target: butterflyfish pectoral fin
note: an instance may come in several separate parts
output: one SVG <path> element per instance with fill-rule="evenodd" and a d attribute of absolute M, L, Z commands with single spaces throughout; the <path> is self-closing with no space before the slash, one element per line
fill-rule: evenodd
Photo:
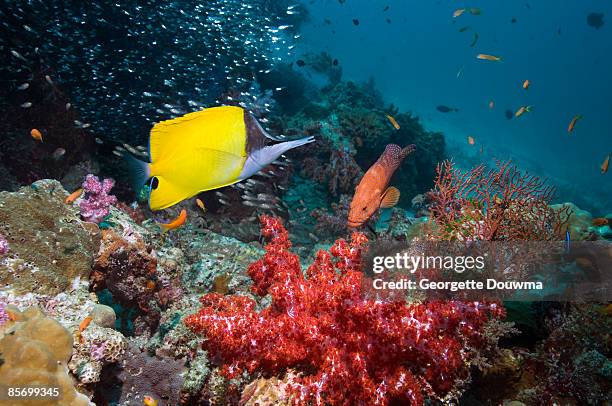
<path fill-rule="evenodd" d="M 258 150 L 253 150 L 248 156 L 240 175 L 240 180 L 248 178 L 256 173 L 277 159 L 282 154 L 289 150 L 315 141 L 315 138 L 311 136 L 296 140 L 284 142 L 272 145 L 266 146 Z"/>

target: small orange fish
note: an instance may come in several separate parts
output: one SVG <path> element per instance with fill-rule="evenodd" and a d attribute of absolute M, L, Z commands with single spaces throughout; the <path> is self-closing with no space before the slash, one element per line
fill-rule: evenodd
<path fill-rule="evenodd" d="M 410 145 L 404 148 L 394 144 L 388 144 L 383 153 L 379 158 L 366 172 L 355 189 L 354 195 L 350 205 L 347 223 L 349 227 L 358 227 L 366 223 L 375 212 L 380 208 L 389 208 L 395 206 L 399 200 L 400 196 L 400 191 L 394 187 L 388 187 L 391 177 L 406 157 L 415 150 L 415 145 Z"/>
<path fill-rule="evenodd" d="M 8 310 L 5 310 L 6 315 L 7 313 L 8 319 L 9 321 L 13 322 L 18 320 L 18 318 L 16 314 Z"/>
<path fill-rule="evenodd" d="M 578 120 L 582 119 L 582 115 L 575 115 L 572 119 L 567 129 L 568 133 L 572 133 L 576 124 Z"/>
<path fill-rule="evenodd" d="M 492 99 L 489 103 L 489 109 L 493 109 L 495 105 L 494 101 Z"/>
<path fill-rule="evenodd" d="M 461 8 L 456 10 L 453 12 L 453 18 L 456 18 L 460 16 L 465 13 L 466 9 L 465 8 Z"/>
<path fill-rule="evenodd" d="M 32 138 L 36 140 L 36 141 L 43 142 L 42 135 L 42 134 L 38 129 L 34 128 L 30 130 L 30 133 Z"/>
<path fill-rule="evenodd" d="M 598 227 L 603 226 L 609 224 L 609 220 L 607 218 L 603 218 L 596 218 L 592 219 L 592 225 Z"/>
<path fill-rule="evenodd" d="M 477 59 L 492 61 L 499 62 L 503 59 L 500 57 L 495 56 L 486 54 L 478 54 L 477 57 Z"/>
<path fill-rule="evenodd" d="M 608 171 L 609 164 L 610 158 L 610 154 L 608 154 L 601 166 L 601 173 L 604 174 Z"/>
<path fill-rule="evenodd" d="M 390 115 L 386 115 L 386 116 L 396 130 L 399 130 L 400 128 L 400 126 L 395 119 L 395 118 Z"/>
<path fill-rule="evenodd" d="M 177 218 L 172 221 L 168 223 L 158 223 L 158 225 L 162 228 L 164 233 L 165 233 L 173 229 L 176 229 L 182 226 L 185 222 L 187 217 L 187 213 L 185 209 L 183 209 L 180 213 Z"/>
<path fill-rule="evenodd" d="M 146 283 L 146 289 L 147 291 L 151 291 L 155 290 L 156 286 L 156 285 L 155 281 L 149 279 Z"/>
<path fill-rule="evenodd" d="M 605 315 L 607 316 L 612 315 L 612 304 L 606 304 L 608 305 L 603 305 L 597 310 L 600 314 Z"/>
<path fill-rule="evenodd" d="M 143 398 L 143 402 L 145 406 L 156 406 L 158 405 L 158 401 L 151 396 L 147 395 L 146 394 Z"/>
<path fill-rule="evenodd" d="M 474 145 L 475 143 L 475 141 L 473 137 L 472 136 L 468 136 L 467 139 L 469 145 Z"/>
<path fill-rule="evenodd" d="M 517 117 L 517 118 L 524 114 L 524 113 L 531 112 L 531 110 L 532 106 L 521 106 L 517 112 L 515 113 L 515 117 Z"/>
<path fill-rule="evenodd" d="M 196 198 L 196 203 L 199 208 L 203 211 L 206 211 L 206 208 L 202 200 L 198 198 Z"/>
<path fill-rule="evenodd" d="M 81 188 L 79 188 L 68 196 L 65 200 L 65 204 L 71 204 L 82 195 L 83 191 L 83 189 Z"/>
<path fill-rule="evenodd" d="M 92 320 L 92 316 L 88 316 L 83 319 L 83 320 L 79 325 L 79 332 L 82 332 L 88 327 Z"/>
<path fill-rule="evenodd" d="M 524 81 L 522 87 L 524 88 L 522 89 L 528 90 L 530 85 L 530 81 L 528 79 Z"/>

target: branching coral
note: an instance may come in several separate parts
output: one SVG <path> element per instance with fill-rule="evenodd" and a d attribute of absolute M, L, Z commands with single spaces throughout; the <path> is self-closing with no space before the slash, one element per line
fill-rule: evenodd
<path fill-rule="evenodd" d="M 82 187 L 86 197 L 79 203 L 81 217 L 86 221 L 95 223 L 99 223 L 109 214 L 110 206 L 117 202 L 117 197 L 108 194 L 114 185 L 114 180 L 110 179 L 105 179 L 101 182 L 96 176 L 90 174 L 85 177 Z"/>
<path fill-rule="evenodd" d="M 483 332 L 484 327 L 491 317 L 501 317 L 504 310 L 495 304 L 450 301 L 408 304 L 404 301 L 380 301 L 364 298 L 364 274 L 360 272 L 361 256 L 368 240 L 362 233 L 354 233 L 350 242 L 338 240 L 328 252 L 320 251 L 304 276 L 297 256 L 289 251 L 291 245 L 287 232 L 278 219 L 262 216 L 262 235 L 270 240 L 263 258 L 250 265 L 248 273 L 253 281 L 252 292 L 260 296 L 269 294 L 272 300 L 269 307 L 257 313 L 255 301 L 245 296 L 224 296 L 212 293 L 201 297 L 202 307 L 199 312 L 186 318 L 185 322 L 191 330 L 206 337 L 203 346 L 213 358 L 221 361 L 223 373 L 229 377 L 236 376 L 244 370 L 277 375 L 294 367 L 298 376 L 289 380 L 290 397 L 295 404 L 385 405 L 394 400 L 402 400 L 414 405 L 423 404 L 425 396 L 435 398 L 456 396 L 461 382 L 469 378 L 469 365 L 486 343 Z"/>
<path fill-rule="evenodd" d="M 509 162 L 501 163 L 495 169 L 487 169 L 482 165 L 465 172 L 456 168 L 453 162 L 446 161 L 438 165 L 434 189 L 427 195 L 431 202 L 429 206 L 435 238 L 454 240 L 519 241 L 547 241 L 560 239 L 570 214 L 569 209 L 555 210 L 549 206 L 556 190 L 537 177 L 521 172 Z"/>

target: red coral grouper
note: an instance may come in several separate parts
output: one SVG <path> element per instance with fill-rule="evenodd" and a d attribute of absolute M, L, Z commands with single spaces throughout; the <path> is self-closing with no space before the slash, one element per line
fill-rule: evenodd
<path fill-rule="evenodd" d="M 380 208 L 386 208 L 393 207 L 399 201 L 400 191 L 394 187 L 387 187 L 393 174 L 400 165 L 404 158 L 415 150 L 414 143 L 403 148 L 395 144 L 388 144 L 381 156 L 367 171 L 356 188 L 354 196 L 350 206 L 348 218 L 348 227 L 357 227 L 363 224 Z"/>

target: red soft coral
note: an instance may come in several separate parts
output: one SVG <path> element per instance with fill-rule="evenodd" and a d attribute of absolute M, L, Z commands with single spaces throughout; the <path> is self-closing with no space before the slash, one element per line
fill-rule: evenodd
<path fill-rule="evenodd" d="M 393 399 L 406 401 L 413 405 L 423 404 L 423 396 L 444 397 L 457 387 L 459 382 L 469 377 L 469 363 L 475 352 L 466 349 L 479 349 L 485 345 L 482 328 L 490 318 L 503 316 L 503 310 L 494 304 L 471 302 L 431 302 L 419 304 L 408 304 L 403 301 L 387 302 L 364 298 L 364 275 L 360 270 L 361 258 L 367 239 L 362 233 L 353 233 L 350 243 L 339 239 L 328 252 L 320 251 L 304 276 L 297 256 L 288 250 L 291 245 L 286 231 L 278 219 L 262 216 L 263 235 L 270 239 L 264 257 L 251 265 L 248 272 L 254 283 L 251 290 L 258 295 L 271 294 L 272 304 L 267 308 L 257 313 L 255 300 L 242 296 L 224 296 L 212 293 L 201 298 L 202 307 L 199 312 L 186 318 L 185 322 L 190 329 L 205 336 L 204 348 L 223 365 L 223 372 L 227 377 L 235 376 L 245 369 L 250 372 L 261 371 L 267 374 L 281 374 L 292 368 L 300 374 L 295 378 L 289 378 L 293 404 L 372 405 L 386 405 Z"/>

